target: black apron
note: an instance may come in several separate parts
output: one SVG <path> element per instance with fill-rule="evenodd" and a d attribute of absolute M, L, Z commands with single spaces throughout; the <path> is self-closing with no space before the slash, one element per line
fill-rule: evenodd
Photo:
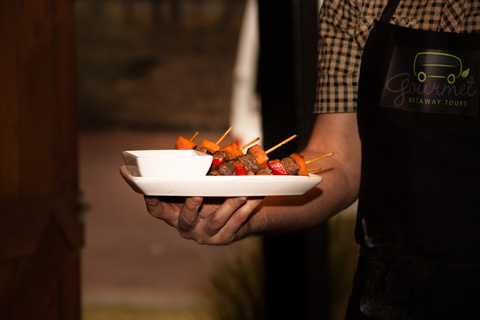
<path fill-rule="evenodd" d="M 362 172 L 356 233 L 356 240 L 361 246 L 361 253 L 348 312 L 347 319 L 364 319 L 364 314 L 377 319 L 480 319 L 480 118 L 479 114 L 480 34 L 436 32 L 399 27 L 389 23 L 399 1 L 390 0 L 381 17 L 375 24 L 364 48 L 360 77 L 358 102 L 358 124 L 362 147 Z"/>

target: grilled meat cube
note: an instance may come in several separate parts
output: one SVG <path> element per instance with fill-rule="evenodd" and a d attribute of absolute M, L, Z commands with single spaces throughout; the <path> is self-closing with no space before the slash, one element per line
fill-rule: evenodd
<path fill-rule="evenodd" d="M 298 175 L 298 174 L 300 167 L 291 157 L 287 157 L 283 159 L 282 158 L 281 162 L 287 171 L 289 175 Z"/>
<path fill-rule="evenodd" d="M 264 168 L 260 168 L 259 170 L 255 172 L 255 175 L 271 175 L 273 174 L 271 169 L 268 167 L 262 167 Z"/>
<path fill-rule="evenodd" d="M 214 159 L 219 158 L 225 158 L 225 161 L 231 161 L 232 159 L 231 154 L 225 151 L 217 151 L 213 154 L 213 157 Z"/>
<path fill-rule="evenodd" d="M 231 161 L 224 161 L 219 167 L 218 165 L 217 171 L 218 171 L 220 175 L 228 176 L 232 175 L 236 175 L 235 166 L 233 162 Z"/>
<path fill-rule="evenodd" d="M 256 160 L 254 155 L 249 153 L 246 154 L 238 157 L 237 156 L 237 160 L 245 166 L 246 171 L 251 171 L 255 173 L 256 172 L 260 169 L 260 166 Z"/>

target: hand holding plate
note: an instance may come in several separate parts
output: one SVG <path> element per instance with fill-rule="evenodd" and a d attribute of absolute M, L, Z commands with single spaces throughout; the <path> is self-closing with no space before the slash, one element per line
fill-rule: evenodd
<path fill-rule="evenodd" d="M 244 197 L 224 198 L 213 198 L 191 197 L 187 198 L 171 197 L 145 197 L 146 206 L 148 211 L 151 215 L 164 221 L 177 229 L 183 238 L 195 240 L 198 244 L 204 244 L 227 245 L 242 238 L 247 234 L 248 228 L 248 219 L 262 200 L 261 198 L 248 198 Z"/>

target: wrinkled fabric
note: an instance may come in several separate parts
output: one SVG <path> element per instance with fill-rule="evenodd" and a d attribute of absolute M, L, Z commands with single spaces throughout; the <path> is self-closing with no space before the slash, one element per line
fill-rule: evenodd
<path fill-rule="evenodd" d="M 380 16 L 388 0 L 324 0 L 320 13 L 319 34 L 318 79 L 315 112 L 320 113 L 350 112 L 357 111 L 357 102 L 359 71 L 364 47 L 374 23 Z M 480 1 L 459 0 L 455 1 L 439 0 L 407 0 L 401 2 L 392 18 L 392 23 L 399 26 L 417 29 L 446 32 L 480 32 L 480 26 Z"/>
<path fill-rule="evenodd" d="M 428 257 L 412 256 L 394 245 L 378 248 L 370 249 L 362 248 L 354 283 L 355 290 L 351 297 L 346 319 L 389 319 L 393 320 L 416 319 L 443 319 L 447 320 L 456 319 L 480 319 L 480 285 L 480 263 L 461 261 L 450 262 L 442 261 L 434 261 Z"/>

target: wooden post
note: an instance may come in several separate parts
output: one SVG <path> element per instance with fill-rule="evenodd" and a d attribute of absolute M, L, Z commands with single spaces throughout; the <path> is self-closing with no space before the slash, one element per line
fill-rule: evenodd
<path fill-rule="evenodd" d="M 83 225 L 78 216 L 77 199 L 77 135 L 75 97 L 75 80 L 74 13 L 72 0 L 39 0 L 35 1 L 17 0 L 0 0 L 0 46 L 2 53 L 0 60 L 0 267 L 0 319 L 64 319 L 73 320 L 80 319 L 80 251 L 83 241 Z"/>

